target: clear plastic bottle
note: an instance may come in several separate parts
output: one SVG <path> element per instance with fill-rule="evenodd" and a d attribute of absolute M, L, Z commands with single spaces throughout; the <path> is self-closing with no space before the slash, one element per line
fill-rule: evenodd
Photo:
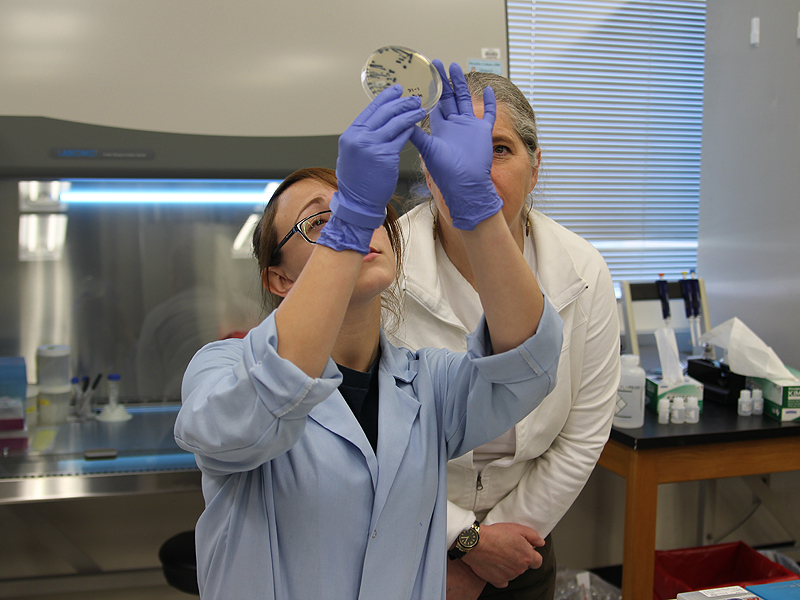
<path fill-rule="evenodd" d="M 107 378 L 108 400 L 109 406 L 114 408 L 118 405 L 119 395 L 120 375 L 116 373 L 110 373 Z"/>
<path fill-rule="evenodd" d="M 685 398 L 681 396 L 677 396 L 672 399 L 671 416 L 671 423 L 676 424 L 681 424 L 685 422 Z"/>
<path fill-rule="evenodd" d="M 686 401 L 685 414 L 685 423 L 698 423 L 700 415 L 699 401 L 697 397 L 693 396 L 689 396 Z"/>
<path fill-rule="evenodd" d="M 658 424 L 670 424 L 670 399 L 665 397 L 658 400 Z"/>
<path fill-rule="evenodd" d="M 740 391 L 740 396 L 738 400 L 738 415 L 743 416 L 748 416 L 752 415 L 753 409 L 753 403 L 751 395 L 751 391 L 748 389 L 744 389 Z"/>
<path fill-rule="evenodd" d="M 762 389 L 758 388 L 753 390 L 751 394 L 752 400 L 752 415 L 763 415 L 764 402 Z"/>
<path fill-rule="evenodd" d="M 639 365 L 639 357 L 635 355 L 621 355 L 621 371 L 616 410 L 613 419 L 613 426 L 620 428 L 635 428 L 642 427 L 644 423 L 645 397 L 645 371 Z"/>

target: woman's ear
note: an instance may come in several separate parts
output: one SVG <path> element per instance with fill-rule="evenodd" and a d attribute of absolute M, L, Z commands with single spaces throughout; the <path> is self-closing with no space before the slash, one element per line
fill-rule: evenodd
<path fill-rule="evenodd" d="M 530 194 L 532 192 L 538 180 L 539 173 L 541 161 L 541 149 L 537 148 L 535 152 L 535 162 L 532 166 L 533 168 L 531 189 L 529 191 Z"/>
<path fill-rule="evenodd" d="M 261 271 L 261 275 L 263 287 L 272 293 L 283 298 L 287 296 L 294 284 L 294 280 L 290 279 L 280 267 L 270 267 Z"/>

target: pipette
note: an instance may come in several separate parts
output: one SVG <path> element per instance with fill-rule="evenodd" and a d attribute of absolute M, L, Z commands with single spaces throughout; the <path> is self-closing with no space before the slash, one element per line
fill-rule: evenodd
<path fill-rule="evenodd" d="M 692 284 L 691 280 L 687 279 L 687 272 L 683 271 L 682 274 L 683 278 L 680 282 L 682 294 L 684 302 L 685 312 L 686 317 L 689 324 L 692 346 L 694 349 L 697 345 L 697 336 L 694 323 L 696 319 L 695 306 L 693 299 Z"/>
<path fill-rule="evenodd" d="M 670 328 L 671 315 L 669 303 L 669 298 L 668 283 L 664 278 L 664 274 L 660 272 L 659 279 L 655 282 L 661 304 L 662 315 L 666 327 Z"/>
<path fill-rule="evenodd" d="M 697 340 L 702 334 L 702 320 L 700 294 L 700 282 L 697 278 L 696 272 L 693 268 L 690 272 L 691 274 L 691 279 L 689 279 L 692 302 L 692 307 L 694 319 L 694 324 L 696 328 L 696 336 Z"/>

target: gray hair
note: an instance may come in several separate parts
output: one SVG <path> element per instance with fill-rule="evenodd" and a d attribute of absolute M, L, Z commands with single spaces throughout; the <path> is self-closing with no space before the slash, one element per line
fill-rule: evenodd
<path fill-rule="evenodd" d="M 521 138 L 527 149 L 532 167 L 538 167 L 536 152 L 539 147 L 535 113 L 529 102 L 520 89 L 507 78 L 492 73 L 474 72 L 467 72 L 465 76 L 472 98 L 482 103 L 484 90 L 489 86 L 493 89 L 497 102 L 505 107 L 511 119 L 512 125 L 515 131 Z M 427 116 L 421 125 L 426 132 L 430 132 L 429 118 Z"/>

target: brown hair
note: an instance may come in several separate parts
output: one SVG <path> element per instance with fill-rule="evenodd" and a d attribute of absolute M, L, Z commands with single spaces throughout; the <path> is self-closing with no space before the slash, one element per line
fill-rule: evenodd
<path fill-rule="evenodd" d="M 275 227 L 275 220 L 278 204 L 277 199 L 292 185 L 305 180 L 314 180 L 338 191 L 338 184 L 334 169 L 318 167 L 297 170 L 282 181 L 271 196 L 253 233 L 253 252 L 258 264 L 259 277 L 271 266 L 279 265 L 282 260 L 282 251 L 278 252 L 272 261 L 272 255 L 279 242 L 278 233 Z M 395 255 L 396 269 L 395 281 L 382 295 L 382 304 L 390 316 L 398 319 L 401 302 L 398 287 L 398 276 L 401 272 L 402 256 L 402 235 L 397 221 L 398 215 L 390 203 L 387 207 L 387 216 L 383 225 L 386 230 Z M 280 303 L 282 298 L 274 294 L 262 285 L 262 295 L 265 309 L 273 311 Z"/>

